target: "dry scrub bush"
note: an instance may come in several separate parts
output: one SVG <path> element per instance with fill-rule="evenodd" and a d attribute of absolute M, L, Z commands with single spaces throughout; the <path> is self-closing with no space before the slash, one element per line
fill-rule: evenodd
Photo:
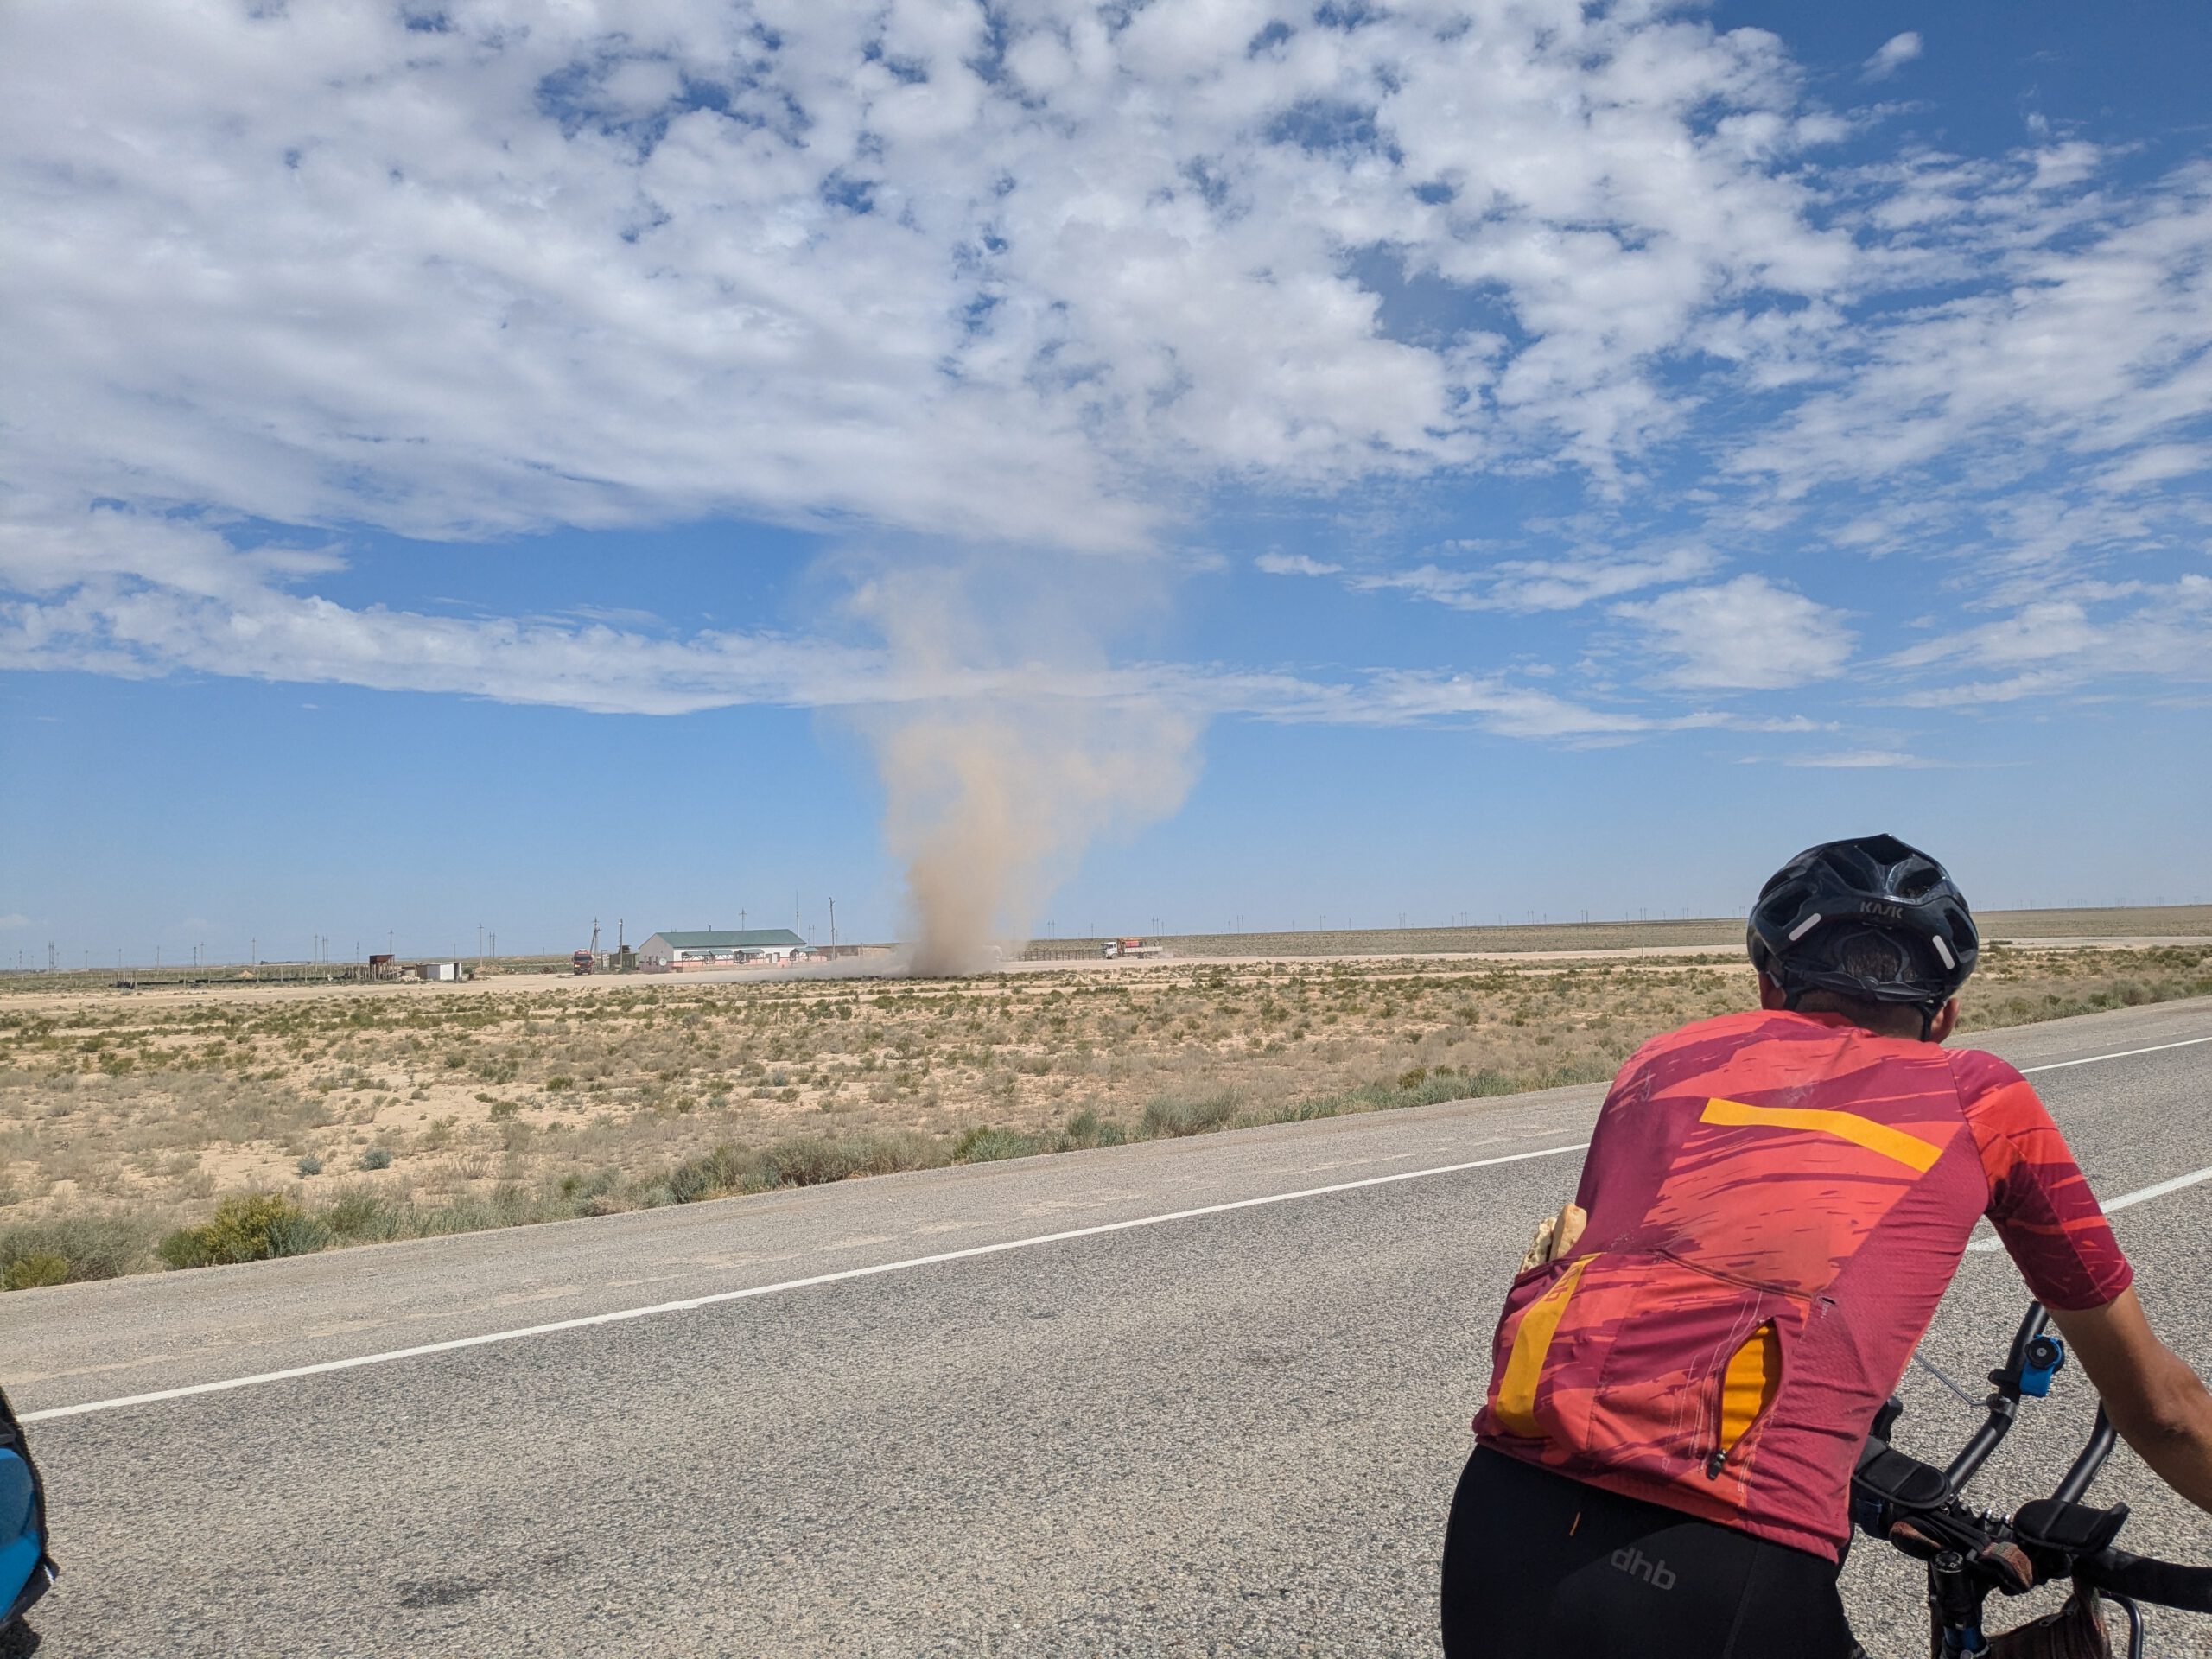
<path fill-rule="evenodd" d="M 655 982 L 491 995 L 419 996 L 403 988 L 257 1002 L 84 999 L 40 1009 L 0 1007 L 0 1224 L 26 1240 L 0 1263 L 55 1254 L 80 1278 L 126 1255 L 148 1266 L 148 1236 L 180 1221 L 212 1226 L 218 1193 L 289 1192 L 305 1220 L 282 1241 L 301 1248 L 581 1215 L 885 1172 L 1602 1079 L 1656 1030 L 1751 1004 L 1749 969 L 1711 957 L 1599 962 L 1387 961 L 1170 964 L 1136 970 L 998 975 L 965 981 Z M 2051 951 L 1991 946 L 1966 1001 L 1968 1025 L 2001 1024 L 2212 991 L 2212 947 Z M 24 1229 L 112 1215 L 146 1217 L 129 1252 L 40 1244 Z M 308 1167 L 369 1169 L 350 1189 L 295 1185 Z"/>

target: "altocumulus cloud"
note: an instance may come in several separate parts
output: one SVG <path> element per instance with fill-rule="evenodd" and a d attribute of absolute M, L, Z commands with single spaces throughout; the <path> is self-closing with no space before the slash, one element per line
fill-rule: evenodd
<path fill-rule="evenodd" d="M 1745 574 L 1719 585 L 1678 589 L 1652 601 L 1615 606 L 1613 614 L 1647 629 L 1654 649 L 1673 661 L 1662 677 L 1673 685 L 1713 690 L 1783 690 L 1840 673 L 1851 654 L 1854 634 L 1830 608 L 1755 574 Z"/>
<path fill-rule="evenodd" d="M 1939 702 L 1958 664 L 1998 669 L 2007 622 L 2067 604 L 2107 639 L 2152 637 L 2130 589 L 2199 517 L 2212 395 L 2212 174 L 2199 162 L 2115 191 L 2103 151 L 2077 138 L 1985 160 L 1913 149 L 1846 165 L 1834 157 L 1868 119 L 1821 107 L 1774 35 L 1716 29 L 1693 7 L 1211 4 L 685 3 L 513 14 L 504 5 L 215 8 L 43 0 L 10 9 L 0 66 L 0 663 L 147 675 L 181 667 L 655 712 L 761 701 L 819 706 L 976 693 L 1002 677 L 746 628 L 671 639 L 615 620 L 439 617 L 336 603 L 315 593 L 360 526 L 451 540 L 729 517 L 1006 549 L 1010 558 L 1141 556 L 1187 532 L 1224 480 L 1290 497 L 1547 472 L 1578 482 L 1591 505 L 1571 535 L 1470 560 L 1280 555 L 1261 567 L 1469 611 L 1591 613 L 1662 653 L 1643 692 L 1600 709 L 1448 666 L 1306 678 L 1217 665 L 1122 664 L 1046 687 L 1068 697 L 1158 696 L 1273 719 L 1467 722 L 1529 736 L 1633 735 L 1715 718 L 1697 700 L 1832 677 L 1855 647 L 1837 607 L 1731 564 L 1783 531 L 1852 556 L 1940 534 L 1986 617 L 1904 668 Z M 2068 690 L 2104 671 L 2060 632 L 1956 696 Z M 2203 614 L 2168 608 L 2150 672 L 2198 674 Z M 1692 537 L 1643 522 L 1660 480 L 1701 520 Z M 1901 35 L 1866 65 L 1886 75 L 1919 50 Z"/>

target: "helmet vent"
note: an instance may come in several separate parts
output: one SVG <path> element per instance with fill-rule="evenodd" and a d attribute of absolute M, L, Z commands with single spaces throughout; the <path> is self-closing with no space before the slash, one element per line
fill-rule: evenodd
<path fill-rule="evenodd" d="M 1956 968 L 1956 959 L 1948 942 L 1939 934 L 1932 934 L 1929 938 L 1929 942 L 1941 959 L 1944 968 L 1948 970 Z"/>
<path fill-rule="evenodd" d="M 1796 942 L 1822 921 L 1823 918 L 1819 912 L 1815 912 L 1798 923 L 1786 936 L 1790 942 Z"/>

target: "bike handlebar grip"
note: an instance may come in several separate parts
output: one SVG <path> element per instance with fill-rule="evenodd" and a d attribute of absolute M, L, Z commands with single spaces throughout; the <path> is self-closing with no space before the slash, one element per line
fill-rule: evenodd
<path fill-rule="evenodd" d="M 2118 1440 L 2103 1402 L 2101 1399 L 2090 1437 L 2052 1496 L 2058 1500 L 2070 1503 L 2080 1502 L 2094 1477 L 2103 1469 Z"/>
<path fill-rule="evenodd" d="M 2092 1586 L 2139 1600 L 2190 1611 L 2212 1614 L 2212 1566 L 2191 1566 L 2134 1555 L 2126 1551 L 2107 1548 L 2080 1561 L 2076 1576 Z"/>

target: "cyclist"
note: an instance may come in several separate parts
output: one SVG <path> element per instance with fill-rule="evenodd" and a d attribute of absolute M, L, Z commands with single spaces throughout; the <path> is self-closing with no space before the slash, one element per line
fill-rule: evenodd
<path fill-rule="evenodd" d="M 1896 1386 L 1984 1214 L 2096 1386 L 2120 1433 L 2176 1491 L 2212 1510 L 2212 1394 L 2150 1331 L 2113 1232 L 2050 1116 L 2017 1070 L 1986 1052 L 1944 1050 L 1979 945 L 1968 906 L 1940 864 L 1894 836 L 1827 842 L 1801 854 L 1764 884 L 1746 931 L 1761 1007 L 1694 1023 L 1646 1043 L 1619 1072 L 1595 1128 L 1574 1204 L 1547 1223 L 1505 1301 L 1473 1451 L 1452 1503 L 1442 1570 L 1446 1655 L 1711 1659 L 1786 1651 L 1798 1659 L 1842 1659 L 1856 1651 L 1835 1584 L 1848 1538 L 1848 1479 L 1875 1413 Z"/>

